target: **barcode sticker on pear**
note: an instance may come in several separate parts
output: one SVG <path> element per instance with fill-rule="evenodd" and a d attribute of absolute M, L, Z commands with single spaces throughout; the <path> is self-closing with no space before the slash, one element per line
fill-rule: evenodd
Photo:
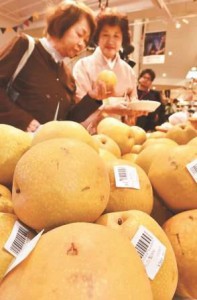
<path fill-rule="evenodd" d="M 151 233 L 148 229 L 143 226 L 140 226 L 138 230 L 134 236 L 131 241 L 140 256 L 143 263 L 145 267 L 148 277 L 152 280 L 154 279 L 161 267 L 164 261 L 166 251 L 166 247 Z"/>
<path fill-rule="evenodd" d="M 188 164 L 186 166 L 189 172 L 197 184 L 197 159 Z"/>
<path fill-rule="evenodd" d="M 11 263 L 6 272 L 4 275 L 4 276 L 6 275 L 14 268 L 24 260 L 26 259 L 28 255 L 32 252 L 39 240 L 44 230 L 43 230 L 38 234 L 31 240 L 27 243 L 25 245 L 13 262 Z"/>
<path fill-rule="evenodd" d="M 116 187 L 125 188 L 129 188 L 140 189 L 139 177 L 137 172 L 136 168 L 131 166 L 125 165 L 120 165 L 118 166 L 114 166 L 114 170 L 115 180 Z"/>
<path fill-rule="evenodd" d="M 11 233 L 7 241 L 4 246 L 5 249 L 15 257 L 17 257 L 20 252 L 21 252 L 27 242 L 28 243 L 30 240 L 30 236 L 31 230 L 20 223 L 21 222 L 16 221 L 14 225 Z"/>

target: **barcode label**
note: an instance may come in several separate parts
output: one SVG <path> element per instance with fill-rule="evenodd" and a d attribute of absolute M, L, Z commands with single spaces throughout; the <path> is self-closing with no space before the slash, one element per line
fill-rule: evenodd
<path fill-rule="evenodd" d="M 120 165 L 118 166 L 114 166 L 114 171 L 115 181 L 116 187 L 125 188 L 131 188 L 140 189 L 139 177 L 137 171 L 135 167 L 124 165 Z"/>
<path fill-rule="evenodd" d="M 186 166 L 189 172 L 197 184 L 197 159 L 193 161 L 190 163 L 186 165 L 188 166 Z"/>
<path fill-rule="evenodd" d="M 20 223 L 21 222 L 16 221 L 14 225 L 11 233 L 5 245 L 4 246 L 5 249 L 15 257 L 17 257 L 22 250 L 26 243 L 30 241 L 29 235 L 30 233 L 30 229 L 29 229 Z"/>
<path fill-rule="evenodd" d="M 39 240 L 41 236 L 44 231 L 43 229 L 39 234 L 38 234 L 31 240 L 27 243 L 25 245 L 18 256 L 15 259 L 10 265 L 7 270 L 5 274 L 3 275 L 5 276 L 14 268 L 19 264 L 25 259 L 26 259 L 28 255 L 32 252 Z"/>
<path fill-rule="evenodd" d="M 145 267 L 146 271 L 147 274 L 150 279 L 153 280 L 161 267 L 164 261 L 166 250 L 166 248 L 148 229 L 141 225 L 131 241 L 139 255 Z"/>
<path fill-rule="evenodd" d="M 152 242 L 152 238 L 146 233 L 148 232 L 143 232 L 140 239 L 138 241 L 136 245 L 135 246 L 136 249 L 141 258 L 143 258 Z"/>

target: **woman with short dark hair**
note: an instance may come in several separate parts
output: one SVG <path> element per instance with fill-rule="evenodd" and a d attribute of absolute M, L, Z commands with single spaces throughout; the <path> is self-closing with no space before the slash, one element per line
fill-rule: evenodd
<path fill-rule="evenodd" d="M 115 87 L 114 96 L 123 96 L 127 94 L 130 96 L 136 96 L 136 81 L 134 73 L 132 69 L 119 55 L 119 50 L 123 47 L 130 45 L 130 36 L 128 19 L 126 15 L 110 9 L 107 9 L 100 13 L 97 19 L 97 27 L 94 35 L 93 40 L 98 46 L 92 55 L 81 59 L 76 63 L 73 70 L 73 74 L 75 78 L 77 87 L 77 96 L 79 99 L 84 96 L 97 80 L 98 74 L 103 70 L 111 70 L 116 74 L 118 81 L 117 85 Z"/>

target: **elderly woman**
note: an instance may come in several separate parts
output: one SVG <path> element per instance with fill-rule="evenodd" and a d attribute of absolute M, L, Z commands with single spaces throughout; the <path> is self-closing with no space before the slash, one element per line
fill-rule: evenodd
<path fill-rule="evenodd" d="M 93 54 L 87 57 L 81 59 L 74 65 L 73 74 L 75 78 L 77 87 L 77 96 L 79 100 L 92 88 L 97 80 L 98 73 L 104 70 L 112 70 L 116 74 L 118 81 L 114 92 L 114 96 L 123 96 L 128 93 L 131 96 L 136 97 L 136 80 L 132 69 L 125 61 L 120 58 L 119 53 L 120 48 L 130 45 L 130 39 L 128 18 L 125 15 L 109 9 L 107 9 L 98 16 L 97 24 L 97 28 L 94 35 L 94 41 L 98 46 Z"/>
<path fill-rule="evenodd" d="M 28 40 L 26 36 L 22 35 L 13 39 L 10 43 L 0 54 L 0 123 L 10 124 L 23 130 L 34 132 L 40 125 L 53 119 L 64 120 L 68 119 L 80 122 L 84 120 L 101 106 L 102 102 L 100 100 L 106 97 L 104 85 L 99 83 L 87 90 L 80 102 L 76 105 L 76 99 L 75 95 L 76 89 L 74 79 L 70 73 L 69 69 L 62 64 L 64 57 L 71 58 L 77 55 L 83 50 L 89 42 L 95 29 L 95 21 L 92 11 L 86 6 L 80 2 L 75 1 L 64 1 L 52 9 L 47 17 L 46 33 L 46 37 L 37 40 L 33 51 L 25 65 L 12 84 L 11 87 L 12 94 L 7 92 L 8 84 L 18 65 L 20 60 L 28 48 Z"/>

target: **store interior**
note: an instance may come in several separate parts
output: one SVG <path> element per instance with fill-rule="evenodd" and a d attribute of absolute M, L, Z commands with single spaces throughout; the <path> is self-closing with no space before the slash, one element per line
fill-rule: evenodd
<path fill-rule="evenodd" d="M 127 14 L 129 18 L 132 38 L 132 43 L 134 50 L 130 57 L 135 63 L 134 70 L 137 78 L 141 69 L 150 68 L 156 72 L 156 78 L 153 84 L 153 89 L 160 90 L 163 96 L 164 102 L 175 108 L 176 111 L 189 111 L 190 115 L 197 111 L 197 38 L 197 0 L 131 0 L 133 1 L 126 0 L 122 1 L 116 0 L 101 1 L 95 0 L 86 0 L 85 3 L 89 5 L 96 13 L 104 6 L 117 9 Z M 39 37 L 43 35 L 44 14 L 49 5 L 59 3 L 60 0 L 47 1 L 45 0 L 36 1 L 29 3 L 25 0 L 15 1 L 17 0 L 8 0 L 0 2 L 0 19 L 1 31 L 0 46 L 3 45 L 19 32 L 23 31 L 35 37 Z M 164 62 L 158 63 L 151 60 L 147 62 L 143 58 L 145 43 L 144 45 L 146 33 L 165 32 L 166 36 L 165 45 Z"/>
<path fill-rule="evenodd" d="M 41 251 L 42 259 L 37 256 L 38 262 L 34 263 L 34 248 L 30 248 L 19 263 L 10 268 L 5 263 L 6 273 L 1 273 L 1 254 L 5 252 L 1 244 L 0 254 L 0 300 L 49 299 L 77 299 L 112 300 L 122 298 L 136 300 L 196 300 L 197 292 L 196 261 L 197 181 L 197 5 L 197 0 L 83 0 L 97 14 L 107 7 L 127 14 L 133 49 L 127 56 L 134 73 L 133 77 L 137 87 L 138 77 L 143 69 L 153 69 L 156 75 L 152 82 L 150 75 L 148 79 L 152 85 L 144 95 L 151 90 L 162 97 L 153 103 L 165 108 L 165 118 L 164 123 L 147 130 L 137 126 L 136 120 L 144 114 L 154 113 L 155 110 L 132 109 L 138 116 L 109 114 L 101 109 L 109 99 L 89 97 L 92 103 L 101 103 L 97 108 L 98 118 L 97 123 L 76 121 L 65 117 L 57 118 L 65 92 L 59 96 L 59 91 L 51 85 L 43 75 L 41 68 L 39 85 L 47 88 L 42 99 L 48 103 L 50 99 L 57 101 L 54 117 L 47 121 L 39 121 L 38 126 L 30 130 L 12 126 L 8 123 L 0 122 L 0 243 L 2 238 L 1 213 L 13 214 L 13 225 L 17 218 L 30 231 L 22 247 L 34 240 L 33 246 L 39 250 L 39 240 L 44 230 L 45 236 L 52 231 L 62 227 L 76 225 L 76 234 L 80 233 L 77 239 L 71 228 L 68 241 L 64 242 L 65 232 L 59 241 L 50 239 Z M 148 281 L 148 293 L 138 280 L 138 271 L 128 264 L 128 270 L 134 270 L 132 276 L 121 277 L 129 260 L 122 249 L 122 241 L 117 241 L 109 251 L 109 256 L 105 256 L 111 239 L 106 236 L 96 247 L 98 232 L 91 231 L 91 226 L 104 226 L 107 219 L 98 219 L 108 213 L 119 213 L 111 219 L 111 227 L 129 235 L 130 245 L 136 228 L 144 226 L 145 230 L 142 234 L 151 234 L 151 230 L 156 236 L 150 236 L 154 244 L 152 255 L 156 261 L 154 268 L 161 277 L 149 276 L 152 290 Z M 38 39 L 44 36 L 45 16 L 49 6 L 59 4 L 62 0 L 0 0 L 0 49 L 19 34 L 24 33 Z M 65 58 L 64 54 L 59 61 L 54 59 L 53 53 L 45 49 L 55 67 L 53 82 L 58 86 L 61 79 L 57 70 L 64 63 L 72 70 L 78 60 L 93 53 L 96 47 L 89 45 L 79 57 Z M 155 99 L 130 97 L 125 90 L 121 95 L 110 98 L 123 99 L 124 105 L 132 111 L 131 105 L 147 103 Z M 124 292 L 124 284 L 128 282 L 128 292 L 130 285 L 128 278 L 133 284 L 133 290 L 144 290 L 144 296 L 131 298 Z M 72 263 L 67 269 L 67 262 L 80 257 L 81 252 L 86 264 L 76 264 L 72 275 Z M 110 291 L 107 279 L 109 266 L 115 280 Z M 106 196 L 106 203 L 96 217 L 91 217 L 97 208 Z M 66 284 L 70 292 L 70 287 L 74 286 L 73 295 L 77 292 L 80 297 L 68 296 L 64 291 Z M 163 234 L 161 228 L 170 236 L 176 253 L 171 250 L 171 244 Z M 32 260 L 35 266 L 27 277 L 28 262 Z M 4 184 L 8 199 L 1 206 Z M 33 75 L 30 67 L 31 76 L 24 76 L 29 85 L 30 77 L 38 79 L 37 72 Z M 99 274 L 98 286 L 95 279 L 101 264 L 103 272 Z M 83 197 L 90 189 L 92 193 L 83 203 Z M 116 258 L 119 254 L 124 260 L 118 266 Z M 76 93 L 75 81 L 68 93 Z M 150 247 L 146 239 L 138 254 L 142 251 L 144 246 Z M 4 297 L 1 291 L 17 296 Z M 122 291 L 116 295 L 116 288 L 122 285 Z M 82 292 L 87 288 L 88 297 L 83 297 Z M 118 166 L 122 176 L 117 181 Z M 118 48 L 115 61 L 123 49 Z M 14 151 L 18 154 L 13 159 L 9 159 Z M 24 99 L 25 105 L 29 107 L 27 95 Z M 112 199 L 112 207 L 108 208 L 109 199 Z M 35 92 L 37 102 L 42 103 Z M 40 111 L 48 110 L 48 104 Z M 60 244 L 62 252 L 56 252 Z M 100 294 L 102 284 L 105 292 Z M 1 73 L 1 82 L 6 81 Z M 22 149 L 22 138 L 26 144 Z M 70 277 L 64 277 L 67 270 Z M 46 297 L 42 296 L 44 286 Z M 67 196 L 70 207 L 66 206 Z M 131 207 L 126 206 L 132 199 Z M 91 248 L 83 248 L 83 243 Z M 9 90 L 6 83 L 6 96 Z M 82 102 L 73 102 L 76 106 Z M 16 57 L 14 50 L 12 60 Z M 98 131 L 92 132 L 92 127 Z M 65 220 L 61 219 L 67 213 Z M 98 260 L 98 266 L 93 262 Z M 8 257 L 7 264 L 12 258 Z M 110 151 L 107 147 L 110 142 Z M 85 210 L 90 207 L 92 211 Z M 176 268 L 178 264 L 181 271 Z M 93 265 L 93 271 L 89 271 Z"/>

